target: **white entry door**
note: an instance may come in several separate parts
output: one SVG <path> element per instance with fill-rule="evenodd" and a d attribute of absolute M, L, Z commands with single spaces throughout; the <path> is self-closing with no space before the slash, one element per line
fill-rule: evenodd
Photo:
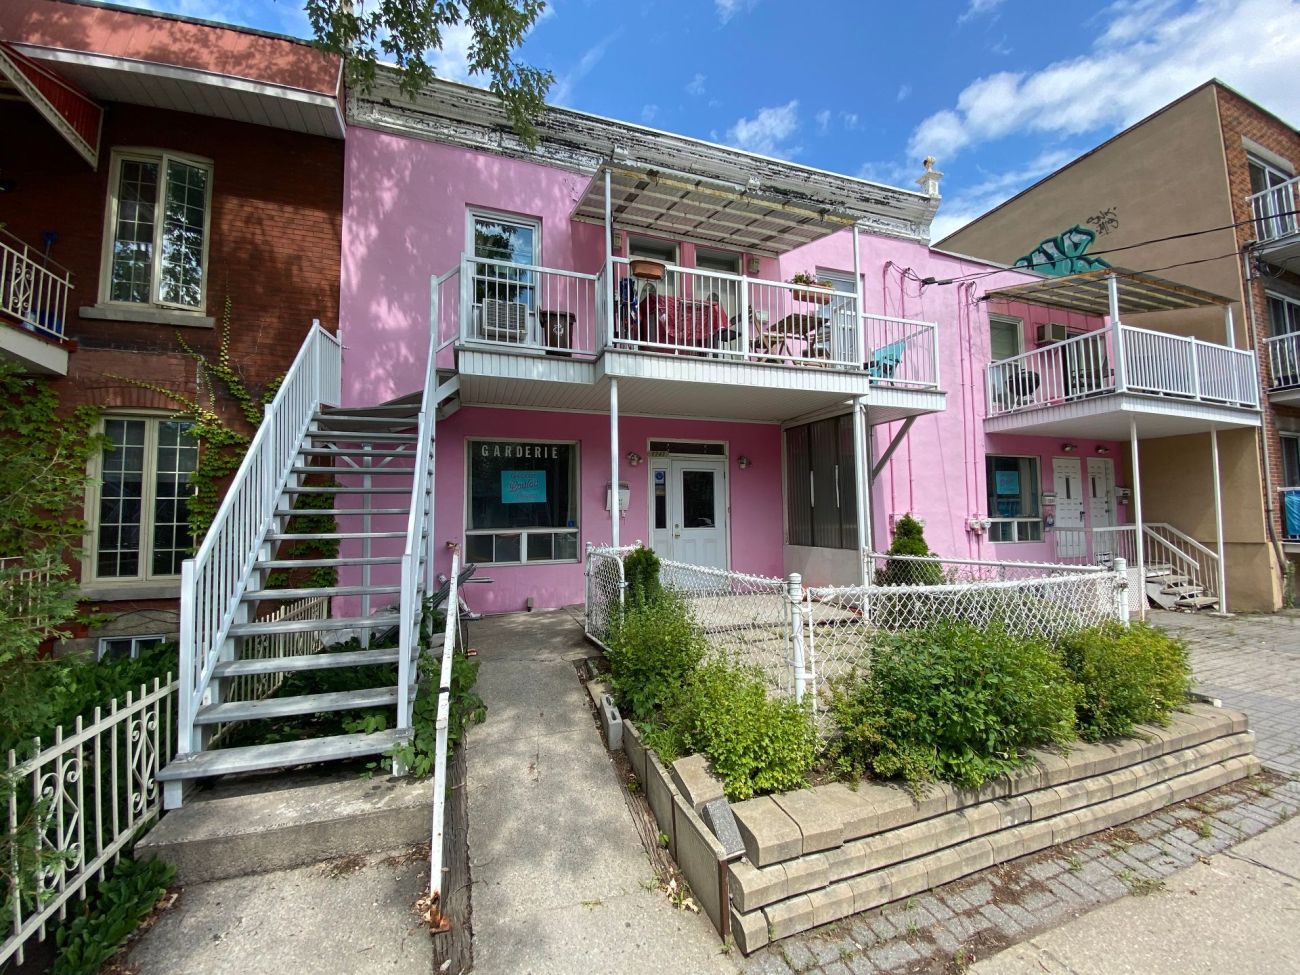
<path fill-rule="evenodd" d="M 1083 487 L 1079 458 L 1058 457 L 1053 459 L 1053 476 L 1056 499 L 1055 530 L 1056 556 L 1060 558 L 1075 558 L 1086 557 L 1086 540 L 1084 530 Z"/>
<path fill-rule="evenodd" d="M 726 460 L 722 457 L 698 457 L 656 461 L 653 472 L 655 496 L 651 508 L 651 535 L 656 550 L 662 557 L 682 563 L 726 569 L 728 565 L 727 538 L 727 519 Z"/>
<path fill-rule="evenodd" d="M 1109 563 L 1114 555 L 1114 532 L 1097 533 L 1097 529 L 1115 525 L 1114 512 L 1115 478 L 1113 461 L 1109 458 L 1092 457 L 1088 459 L 1088 512 L 1093 544 L 1093 561 L 1100 563 Z"/>

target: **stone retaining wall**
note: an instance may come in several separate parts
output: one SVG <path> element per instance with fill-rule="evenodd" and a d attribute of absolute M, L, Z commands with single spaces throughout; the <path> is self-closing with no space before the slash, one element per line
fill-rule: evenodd
<path fill-rule="evenodd" d="M 837 783 L 731 804 L 743 847 L 729 854 L 699 813 L 721 790 L 695 756 L 666 769 L 644 745 L 632 722 L 624 722 L 623 745 L 671 851 L 703 910 L 723 937 L 731 936 L 745 954 L 778 939 L 909 896 L 988 867 L 1119 824 L 1254 773 L 1258 767 L 1244 714 L 1204 704 L 1193 704 L 1175 715 L 1167 728 L 1144 726 L 1133 739 L 1075 746 L 1066 754 L 1037 750 L 1030 765 L 971 792 L 939 783 L 917 798 L 896 785 L 864 782 L 856 789 Z"/>

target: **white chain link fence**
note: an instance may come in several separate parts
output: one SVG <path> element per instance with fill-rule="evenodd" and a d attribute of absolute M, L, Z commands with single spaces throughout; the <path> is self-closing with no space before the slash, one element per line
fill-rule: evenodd
<path fill-rule="evenodd" d="M 984 628 L 999 624 L 1015 635 L 1052 638 L 1114 619 L 1128 621 L 1127 569 L 1121 558 L 1112 567 L 988 561 L 868 554 L 868 586 L 804 587 L 797 573 L 781 580 L 661 560 L 660 579 L 664 587 L 683 596 L 712 648 L 763 671 L 773 693 L 801 698 L 808 690 L 814 693 L 818 708 L 823 707 L 829 682 L 863 664 L 876 634 L 921 628 L 945 620 Z M 588 635 L 603 644 L 622 598 L 624 583 L 622 557 L 633 548 L 590 548 L 587 554 L 586 627 Z"/>

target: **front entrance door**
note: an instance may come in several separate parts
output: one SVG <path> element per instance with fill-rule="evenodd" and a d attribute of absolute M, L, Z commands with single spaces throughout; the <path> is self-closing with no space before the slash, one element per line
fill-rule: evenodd
<path fill-rule="evenodd" d="M 1109 564 L 1114 555 L 1114 532 L 1098 532 L 1098 528 L 1107 528 L 1114 525 L 1114 506 L 1115 478 L 1113 461 L 1108 458 L 1093 457 L 1088 459 L 1088 493 L 1089 517 L 1093 549 L 1093 558 L 1095 562 Z"/>
<path fill-rule="evenodd" d="M 727 519 L 726 460 L 722 457 L 693 457 L 656 459 L 652 472 L 653 492 L 651 536 L 655 550 L 664 558 L 688 564 L 726 569 L 728 565 L 727 538 Z"/>
<path fill-rule="evenodd" d="M 1053 475 L 1056 500 L 1055 528 L 1056 554 L 1058 558 L 1076 558 L 1086 557 L 1086 541 L 1084 530 L 1083 497 L 1081 467 L 1078 458 L 1058 457 L 1053 459 Z"/>

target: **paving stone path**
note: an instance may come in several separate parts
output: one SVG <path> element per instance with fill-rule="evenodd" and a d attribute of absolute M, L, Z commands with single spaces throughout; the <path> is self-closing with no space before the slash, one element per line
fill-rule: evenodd
<path fill-rule="evenodd" d="M 1290 818 L 1300 809 L 1300 782 L 1274 773 L 1265 773 L 1112 830 L 1002 865 L 922 894 L 782 941 L 746 958 L 742 971 L 756 975 L 865 975 L 869 973 L 912 973 L 940 975 L 965 971 L 971 963 L 1120 897 L 1154 894 L 1172 874 Z"/>

